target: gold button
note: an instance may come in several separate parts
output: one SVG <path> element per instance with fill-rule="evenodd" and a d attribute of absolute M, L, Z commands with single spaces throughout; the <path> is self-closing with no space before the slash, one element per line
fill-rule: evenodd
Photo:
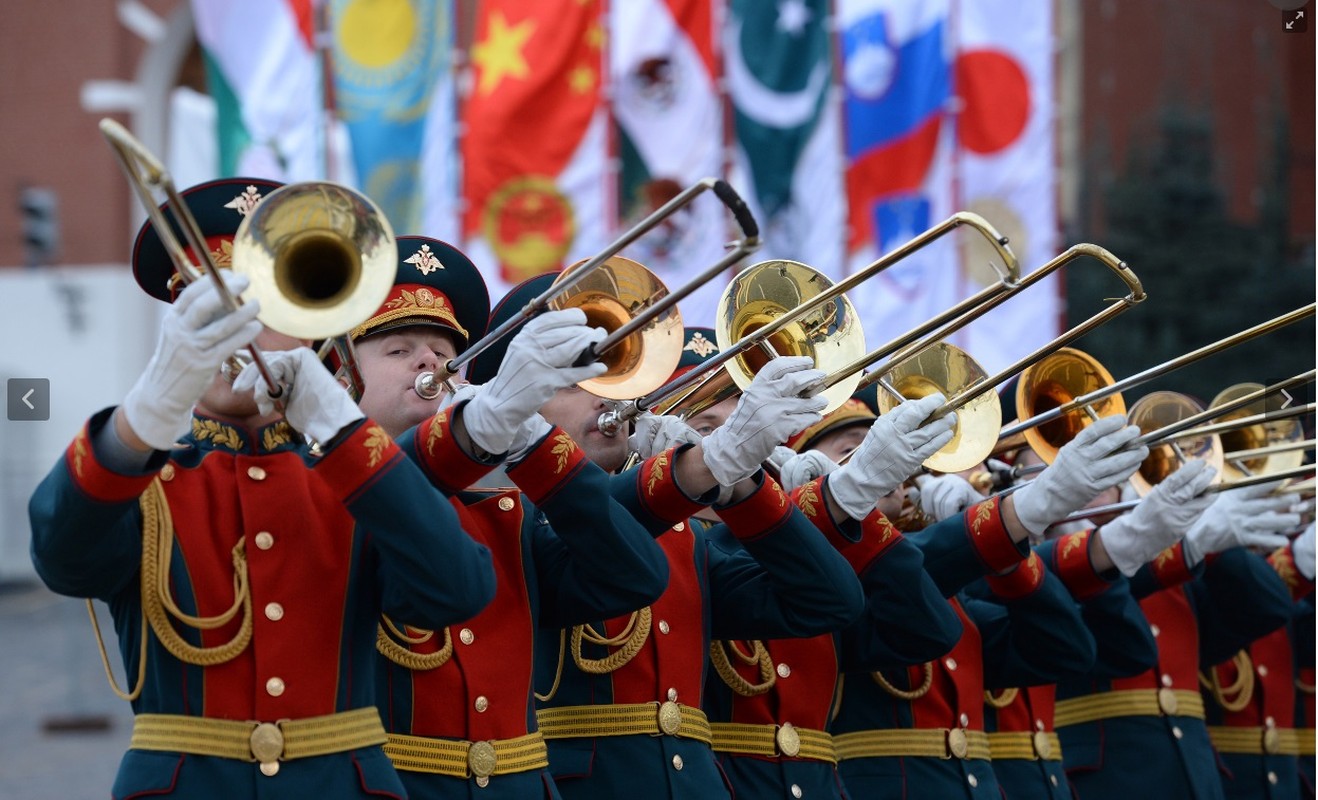
<path fill-rule="evenodd" d="M 1059 786 L 1058 778 L 1054 775 L 1049 775 L 1051 784 L 1055 787 Z"/>
<path fill-rule="evenodd" d="M 951 671 L 955 671 L 957 668 L 957 661 L 953 658 L 950 657 L 946 658 L 944 663 L 947 670 Z"/>
<path fill-rule="evenodd" d="M 681 532 L 685 530 L 685 524 L 680 522 L 673 526 L 673 531 Z"/>
<path fill-rule="evenodd" d="M 478 713 L 484 713 L 489 708 L 489 700 L 484 696 L 478 696 L 475 701 L 474 706 Z"/>
<path fill-rule="evenodd" d="M 492 743 L 488 741 L 479 741 L 471 743 L 468 753 L 468 767 L 471 772 L 478 780 L 484 777 L 488 782 L 488 777 L 493 774 L 497 763 L 497 754 Z"/>
<path fill-rule="evenodd" d="M 459 637 L 460 641 L 465 645 L 469 645 L 473 643 L 475 638 L 474 633 L 468 628 L 464 628 L 460 630 Z"/>
<path fill-rule="evenodd" d="M 1172 733 L 1175 738 L 1179 740 L 1184 736 L 1183 731 L 1177 726 L 1173 726 Z"/>
<path fill-rule="evenodd" d="M 1163 674 L 1160 679 L 1162 686 L 1170 688 L 1173 684 L 1173 678 L 1168 674 Z"/>
<path fill-rule="evenodd" d="M 790 788 L 791 793 L 793 797 L 798 799 L 803 797 L 803 791 L 800 786 L 796 784 L 792 784 Z"/>
<path fill-rule="evenodd" d="M 678 691 L 674 688 L 668 688 L 666 695 L 668 701 L 672 702 L 676 702 L 678 698 Z"/>
<path fill-rule="evenodd" d="M 680 755 L 674 755 L 672 759 L 672 764 L 674 768 L 679 771 L 683 769 L 683 761 Z"/>
<path fill-rule="evenodd" d="M 267 618 L 273 621 L 277 621 L 283 618 L 284 612 L 282 605 L 276 602 L 271 602 L 266 605 L 264 610 Z"/>
<path fill-rule="evenodd" d="M 276 697 L 281 696 L 284 692 L 286 687 L 284 681 L 278 677 L 272 677 L 266 681 L 266 690 L 269 695 Z"/>
<path fill-rule="evenodd" d="M 785 663 L 781 663 L 777 665 L 776 672 L 780 678 L 786 678 L 790 676 L 791 672 L 791 668 Z"/>
<path fill-rule="evenodd" d="M 1275 728 L 1276 726 L 1275 718 L 1271 716 L 1267 716 L 1264 721 L 1265 728 Z"/>
<path fill-rule="evenodd" d="M 515 503 L 511 497 L 500 497 L 497 504 L 499 509 L 506 512 L 511 511 L 514 507 Z"/>
<path fill-rule="evenodd" d="M 962 713 L 959 718 L 960 724 L 963 728 L 969 725 L 969 718 L 967 713 Z"/>
<path fill-rule="evenodd" d="M 488 787 L 490 780 L 489 776 L 477 776 L 475 780 L 476 785 L 480 788 L 484 788 Z"/>
<path fill-rule="evenodd" d="M 1158 637 L 1160 634 L 1160 630 L 1159 626 L 1155 624 L 1151 624 L 1150 627 L 1151 634 L 1155 637 Z"/>
<path fill-rule="evenodd" d="M 1268 669 L 1266 665 L 1260 664 L 1256 667 L 1258 675 L 1262 677 L 1266 677 L 1268 673 Z"/>
<path fill-rule="evenodd" d="M 668 634 L 670 631 L 670 627 L 669 623 L 665 620 L 659 620 L 658 627 L 661 634 Z"/>
<path fill-rule="evenodd" d="M 951 755 L 959 759 L 964 759 L 968 753 L 968 742 L 966 732 L 958 728 L 948 731 L 947 738 L 947 744 Z"/>
<path fill-rule="evenodd" d="M 280 763 L 276 761 L 272 762 L 261 763 L 259 767 L 262 774 L 268 777 L 272 777 L 277 774 L 280 768 Z"/>
<path fill-rule="evenodd" d="M 247 473 L 252 480 L 261 481 L 265 479 L 267 474 L 265 470 L 258 466 L 253 466 L 248 468 Z"/>
<path fill-rule="evenodd" d="M 1047 760 L 1051 754 L 1051 743 L 1046 733 L 1042 731 L 1037 731 L 1033 736 L 1033 744 L 1035 753 L 1040 759 Z"/>
<path fill-rule="evenodd" d="M 1280 732 L 1274 727 L 1270 727 L 1265 729 L 1263 736 L 1263 749 L 1266 754 L 1277 754 L 1281 749 Z"/>
<path fill-rule="evenodd" d="M 171 481 L 175 476 L 175 468 L 173 464 L 167 464 L 160 470 L 160 479 L 166 482 Z"/>
<path fill-rule="evenodd" d="M 973 774 L 969 774 L 967 779 L 969 785 L 973 788 L 977 787 L 978 783 L 977 777 Z"/>
<path fill-rule="evenodd" d="M 1277 775 L 1274 771 L 1269 771 L 1267 774 L 1267 779 L 1269 783 L 1275 785 L 1278 783 L 1279 779 Z"/>
<path fill-rule="evenodd" d="M 266 531 L 261 531 L 255 535 L 255 542 L 258 548 L 262 550 L 268 550 L 274 545 L 274 538 L 272 534 Z"/>
<path fill-rule="evenodd" d="M 1035 726 L 1036 726 L 1036 730 L 1041 731 L 1045 731 L 1045 723 L 1040 719 L 1036 719 Z"/>
<path fill-rule="evenodd" d="M 1170 716 L 1177 713 L 1179 703 L 1175 693 L 1171 688 L 1163 688 L 1158 690 L 1157 698 L 1159 707 L 1163 714 Z"/>

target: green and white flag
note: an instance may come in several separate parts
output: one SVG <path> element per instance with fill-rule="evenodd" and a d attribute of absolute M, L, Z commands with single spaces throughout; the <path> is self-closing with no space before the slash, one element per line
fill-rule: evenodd
<path fill-rule="evenodd" d="M 838 97 L 833 76 L 833 48 L 828 17 L 829 0 L 730 0 L 723 29 L 724 75 L 734 111 L 736 147 L 731 182 L 742 192 L 760 224 L 765 244 L 758 257 L 800 260 L 836 279 L 843 273 L 846 213 Z"/>

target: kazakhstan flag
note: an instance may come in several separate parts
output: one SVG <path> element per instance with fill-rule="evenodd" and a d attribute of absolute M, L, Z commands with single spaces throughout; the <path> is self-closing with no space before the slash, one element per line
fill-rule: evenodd
<path fill-rule="evenodd" d="M 425 125 L 436 80 L 449 70 L 452 48 L 450 3 L 433 0 L 331 0 L 334 82 L 338 112 L 350 131 L 354 161 L 362 190 L 381 207 L 397 231 L 416 231 L 420 224 L 421 201 L 419 171 Z"/>

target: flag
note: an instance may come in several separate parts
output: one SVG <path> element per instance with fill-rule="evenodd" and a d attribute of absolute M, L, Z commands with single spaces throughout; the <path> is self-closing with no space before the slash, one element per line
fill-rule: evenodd
<path fill-rule="evenodd" d="M 610 71 L 621 164 L 621 227 L 628 227 L 698 180 L 723 176 L 724 132 L 722 100 L 717 89 L 718 73 L 713 0 L 633 0 L 612 5 L 610 17 Z M 724 252 L 722 245 L 729 237 L 727 213 L 717 198 L 707 192 L 622 252 L 655 272 L 671 291 L 717 262 Z M 726 281 L 714 280 L 695 292 L 678 306 L 687 326 L 711 326 L 715 307 Z"/>
<path fill-rule="evenodd" d="M 496 300 L 509 286 L 533 275 L 558 268 L 599 251 L 607 241 L 611 210 L 607 171 L 608 115 L 601 103 L 605 37 L 601 16 L 601 0 L 485 0 L 477 5 L 474 41 L 470 51 L 471 85 L 461 107 L 462 209 L 466 252 L 482 270 Z"/>
<path fill-rule="evenodd" d="M 799 260 L 836 279 L 842 272 L 845 210 L 838 107 L 833 78 L 833 43 L 829 33 L 828 0 L 730 0 L 723 30 L 725 77 L 734 112 L 736 147 L 731 182 L 743 195 L 759 223 L 764 241 L 761 257 Z"/>
<path fill-rule="evenodd" d="M 448 84 L 453 41 L 450 3 L 431 0 L 329 0 L 336 111 L 350 133 L 353 163 L 362 190 L 379 205 L 398 233 L 421 232 L 421 157 L 437 81 Z M 435 106 L 436 114 L 451 115 L 451 107 Z M 428 181 L 436 176 L 426 173 Z"/>
<path fill-rule="evenodd" d="M 1051 3 L 1022 4 L 999 0 L 979 0 L 961 4 L 959 45 L 955 65 L 955 91 L 960 100 L 957 130 L 961 206 L 984 216 L 1009 238 L 1024 275 L 1038 268 L 1058 253 L 1053 107 L 1053 43 Z M 989 372 L 997 372 L 1055 337 L 1060 331 L 1062 308 L 1060 271 L 968 326 L 962 344 Z M 988 246 L 973 241 L 962 253 L 969 292 L 996 279 L 986 267 Z M 1065 268 L 1102 269 L 1097 264 L 1076 262 Z M 1115 275 L 1112 279 L 1113 292 L 1126 293 Z"/>
<path fill-rule="evenodd" d="M 323 178 L 324 158 L 321 71 L 313 45 L 312 0 L 192 0 L 195 30 L 203 51 L 210 93 L 216 99 L 221 174 L 226 175 L 250 175 L 285 181 Z"/>
<path fill-rule="evenodd" d="M 850 271 L 859 270 L 953 213 L 950 160 L 953 149 L 946 112 L 951 95 L 950 31 L 947 0 L 911 3 L 894 0 L 840 0 L 838 7 L 844 98 Z M 955 246 L 947 237 L 865 281 L 848 295 L 860 313 L 870 350 L 907 331 L 951 306 L 960 296 Z"/>

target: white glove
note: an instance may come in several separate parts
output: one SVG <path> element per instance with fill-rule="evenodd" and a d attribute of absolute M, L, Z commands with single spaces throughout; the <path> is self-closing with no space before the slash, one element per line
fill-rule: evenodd
<path fill-rule="evenodd" d="M 1073 440 L 1062 447 L 1053 463 L 1034 480 L 1025 484 L 1013 496 L 1015 511 L 1023 526 L 1033 535 L 1039 535 L 1051 524 L 1081 508 L 1100 492 L 1127 479 L 1148 455 L 1148 448 L 1143 446 L 1132 450 L 1121 449 L 1139 436 L 1140 430 L 1135 426 L 1127 426 L 1124 414 L 1101 418 L 1081 431 Z"/>
<path fill-rule="evenodd" d="M 281 399 L 285 405 L 283 413 L 290 426 L 315 442 L 328 443 L 346 426 L 364 417 L 363 413 L 343 387 L 309 348 L 302 347 L 292 350 L 263 353 L 273 380 L 287 388 Z M 275 410 L 275 401 L 269 397 L 269 387 L 253 362 L 245 366 L 233 383 L 234 392 L 252 391 L 261 414 L 269 414 Z"/>
<path fill-rule="evenodd" d="M 227 310 L 213 280 L 194 281 L 182 291 L 167 313 L 161 326 L 155 353 L 122 404 L 122 411 L 129 426 L 137 436 L 156 450 L 168 450 L 191 429 L 192 408 L 207 389 L 225 360 L 254 339 L 263 329 L 257 318 L 259 303 L 254 300 L 245 303 L 232 313 Z M 221 273 L 230 292 L 237 295 L 248 287 L 248 278 L 226 271 Z"/>
<path fill-rule="evenodd" d="M 714 430 L 703 441 L 704 462 L 720 486 L 730 486 L 756 473 L 777 446 L 794 434 L 819 421 L 827 402 L 822 396 L 802 398 L 800 393 L 826 376 L 823 372 L 812 368 L 813 359 L 807 356 L 777 357 L 766 364 L 743 393 L 736 407 L 725 423 Z"/>
<path fill-rule="evenodd" d="M 819 477 L 830 473 L 838 469 L 838 465 L 821 452 L 814 450 L 808 450 L 801 453 L 794 453 L 780 468 L 779 484 L 787 491 L 791 491 Z"/>
<path fill-rule="evenodd" d="M 1314 580 L 1316 566 L 1315 561 L 1315 525 L 1311 522 L 1299 536 L 1294 539 L 1291 546 L 1293 559 L 1297 568 L 1306 579 Z"/>
<path fill-rule="evenodd" d="M 553 426 L 537 412 L 526 419 L 515 431 L 505 459 L 506 463 L 512 464 L 524 458 L 532 447 L 552 431 Z M 471 400 L 480 394 L 484 387 L 471 384 L 460 384 L 452 394 L 446 394 L 441 410 L 447 409 L 465 401 Z"/>
<path fill-rule="evenodd" d="M 984 500 L 985 496 L 980 493 L 965 479 L 959 475 L 947 474 L 936 476 L 921 476 L 916 479 L 918 490 L 918 501 L 923 512 L 936 522 L 961 513 L 975 504 Z"/>
<path fill-rule="evenodd" d="M 781 472 L 785 464 L 798 455 L 795 451 L 784 445 L 777 445 L 767 460 L 777 471 Z"/>
<path fill-rule="evenodd" d="M 1271 549 L 1287 545 L 1288 540 L 1284 532 L 1296 529 L 1300 523 L 1300 515 L 1288 512 L 1294 499 L 1286 495 L 1269 495 L 1281 482 L 1276 481 L 1222 492 L 1186 534 L 1185 547 L 1187 562 L 1194 566 L 1207 555 L 1238 546 L 1256 546 Z"/>
<path fill-rule="evenodd" d="M 628 440 L 629 449 L 639 455 L 642 459 L 646 459 L 680 444 L 697 444 L 703 439 L 697 432 L 678 417 L 666 415 L 658 415 L 648 412 L 644 412 L 634 420 L 635 430 Z"/>
<path fill-rule="evenodd" d="M 1213 495 L 1201 494 L 1211 484 L 1216 472 L 1202 460 L 1191 460 L 1159 482 L 1130 512 L 1100 527 L 1097 533 L 1115 566 L 1127 577 L 1134 575 L 1142 565 L 1151 561 L 1161 552 L 1179 541 L 1214 501 Z"/>
<path fill-rule="evenodd" d="M 477 446 L 491 454 L 502 454 L 510 451 L 519 427 L 541 408 L 559 390 L 604 373 L 607 367 L 599 361 L 575 368 L 573 363 L 584 350 L 605 338 L 606 332 L 600 328 L 587 327 L 585 313 L 577 308 L 543 313 L 533 318 L 512 340 L 497 374 L 463 409 L 463 420 L 468 434 Z"/>
<path fill-rule="evenodd" d="M 957 415 L 951 414 L 924 424 L 929 415 L 946 401 L 940 392 L 916 400 L 907 400 L 877 419 L 849 460 L 830 477 L 828 487 L 833 499 L 853 519 L 863 519 L 870 513 L 878 499 L 890 493 L 920 469 L 922 463 L 949 442 L 953 436 Z"/>

